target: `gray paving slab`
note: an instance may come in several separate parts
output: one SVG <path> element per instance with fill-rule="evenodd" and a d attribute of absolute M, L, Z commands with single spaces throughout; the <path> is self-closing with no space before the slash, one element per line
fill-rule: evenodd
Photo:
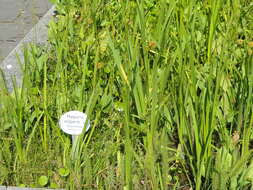
<path fill-rule="evenodd" d="M 48 23 L 52 17 L 55 7 L 53 6 L 40 20 L 31 30 L 19 43 L 3 61 L 4 62 L 0 63 L 0 68 L 3 72 L 5 76 L 5 78 L 6 84 L 10 92 L 11 90 L 12 92 L 13 88 L 12 80 L 14 77 L 18 86 L 21 86 L 22 82 L 22 74 L 19 62 L 17 58 L 18 57 L 21 62 L 22 63 L 24 59 L 23 53 L 23 49 L 27 44 L 32 42 L 35 43 L 40 44 L 44 44 L 47 42 L 48 36 L 48 26 L 47 28 Z"/>
<path fill-rule="evenodd" d="M 25 35 L 52 6 L 49 2 L 49 0 L 0 0 L 0 42 L 2 42 L 0 45 L 0 63 L 18 43 Z M 10 42 L 12 43 L 7 43 Z"/>
<path fill-rule="evenodd" d="M 11 77 L 15 77 L 18 85 L 21 85 L 22 75 L 17 58 L 17 55 L 22 62 L 24 57 L 23 54 L 23 47 L 25 47 L 27 43 L 32 43 L 30 42 L 41 44 L 45 44 L 47 41 L 47 27 L 48 23 L 52 16 L 53 12 L 55 8 L 53 6 L 39 21 L 30 31 L 18 44 L 10 53 L 4 60 L 0 65 L 0 69 L 4 72 L 5 78 L 10 91 L 12 87 Z M 3 38 L 0 34 L 0 47 L 5 47 L 6 51 L 7 51 L 17 44 L 16 43 L 22 35 L 19 36 L 17 31 L 20 30 L 20 23 L 18 22 L 13 26 L 14 21 L 12 20 L 8 23 L 1 23 L 1 19 L 15 19 L 17 17 L 17 13 L 13 13 L 14 15 L 7 17 L 5 13 L 0 11 L 0 26 L 0 30 L 5 27 L 11 32 L 7 34 Z M 0 190 L 52 190 L 54 189 L 40 188 L 30 188 L 12 187 L 0 186 Z M 0 0 L 0 5 L 5 1 L 5 3 L 11 3 L 11 1 L 17 1 L 15 0 Z M 15 35 L 17 37 L 10 38 Z M 4 8 L 0 7 L 1 11 Z M 7 35 L 8 40 L 5 40 Z M 57 190 L 63 190 L 62 188 Z M 12 43 L 15 45 L 10 45 Z M 7 4 L 10 5 L 12 4 Z M 1 57 L 0 60 L 1 62 Z"/>

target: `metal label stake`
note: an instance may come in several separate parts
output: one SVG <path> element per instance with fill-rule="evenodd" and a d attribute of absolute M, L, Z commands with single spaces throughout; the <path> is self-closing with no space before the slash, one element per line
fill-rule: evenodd
<path fill-rule="evenodd" d="M 73 157 L 77 157 L 74 155 L 78 155 L 78 142 L 79 136 L 83 131 L 84 126 L 86 126 L 86 131 L 88 131 L 90 127 L 90 123 L 88 119 L 87 123 L 87 127 L 86 125 L 87 115 L 79 111 L 71 111 L 62 115 L 59 122 L 60 128 L 66 133 L 71 135 L 72 137 L 72 151 Z"/>

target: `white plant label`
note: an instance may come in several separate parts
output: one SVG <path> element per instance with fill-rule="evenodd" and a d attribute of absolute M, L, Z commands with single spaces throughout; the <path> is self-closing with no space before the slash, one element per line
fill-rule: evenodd
<path fill-rule="evenodd" d="M 71 111 L 62 115 L 59 122 L 60 126 L 61 129 L 66 133 L 72 135 L 79 135 L 82 133 L 87 117 L 87 115 L 79 111 Z M 90 127 L 90 122 L 88 121 L 86 129 L 86 132 Z"/>

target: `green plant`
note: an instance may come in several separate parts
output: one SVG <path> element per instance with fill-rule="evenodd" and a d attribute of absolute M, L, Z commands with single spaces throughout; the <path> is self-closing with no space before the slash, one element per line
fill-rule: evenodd
<path fill-rule="evenodd" d="M 14 93 L 9 93 L 2 82 L 0 97 L 1 103 L 0 134 L 0 159 L 0 169 L 0 182 L 4 184 L 33 184 L 41 176 L 48 176 L 47 186 L 64 187 L 70 189 L 198 189 L 248 189 L 252 184 L 252 99 L 252 53 L 250 53 L 252 40 L 252 3 L 245 1 L 201 1 L 195 0 L 183 1 L 118 1 L 110 0 L 82 1 L 55 1 L 59 15 L 49 23 L 49 47 L 41 47 L 32 45 L 25 51 L 24 76 L 22 89 L 15 88 Z M 78 110 L 86 113 L 91 121 L 91 129 L 78 137 L 73 146 L 70 137 L 62 132 L 58 126 L 58 121 L 61 115 L 69 110 Z M 36 159 L 44 167 L 40 168 L 34 164 Z M 25 175 L 19 177 L 20 172 Z"/>

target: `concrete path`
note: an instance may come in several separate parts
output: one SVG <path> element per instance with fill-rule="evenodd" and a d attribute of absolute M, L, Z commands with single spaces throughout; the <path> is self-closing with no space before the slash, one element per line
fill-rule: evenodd
<path fill-rule="evenodd" d="M 0 0 L 0 65 L 3 60 L 11 51 L 18 43 L 31 29 L 45 13 L 49 10 L 51 6 L 48 0 Z"/>
<path fill-rule="evenodd" d="M 22 49 L 25 44 L 30 42 L 43 43 L 47 42 L 47 25 L 52 16 L 54 9 L 48 2 L 47 0 L 0 0 L 0 69 L 2 69 L 4 73 L 6 78 L 7 86 L 11 88 L 11 77 L 15 76 L 17 80 L 17 83 L 20 83 L 22 79 L 22 75 L 19 67 L 17 62 L 16 55 L 18 55 L 22 61 L 23 57 Z M 12 187 L 0 186 L 0 190 L 50 190 L 52 189 L 40 188 L 30 188 Z M 49 10 L 50 6 L 52 8 Z"/>
<path fill-rule="evenodd" d="M 21 61 L 22 64 L 24 59 L 23 52 L 23 47 L 28 43 L 32 42 L 40 44 L 45 44 L 47 41 L 48 28 L 47 26 L 49 21 L 52 17 L 54 9 L 54 7 L 51 7 L 50 9 L 39 21 L 25 36 L 15 47 L 8 55 L 0 64 L 0 69 L 4 74 L 5 82 L 10 92 L 11 91 L 13 90 L 13 84 L 12 82 L 15 77 L 16 84 L 20 87 L 22 83 L 22 74 L 19 63 L 17 57 L 18 56 Z M 0 83 L 2 83 L 1 79 L 0 77 Z"/>

